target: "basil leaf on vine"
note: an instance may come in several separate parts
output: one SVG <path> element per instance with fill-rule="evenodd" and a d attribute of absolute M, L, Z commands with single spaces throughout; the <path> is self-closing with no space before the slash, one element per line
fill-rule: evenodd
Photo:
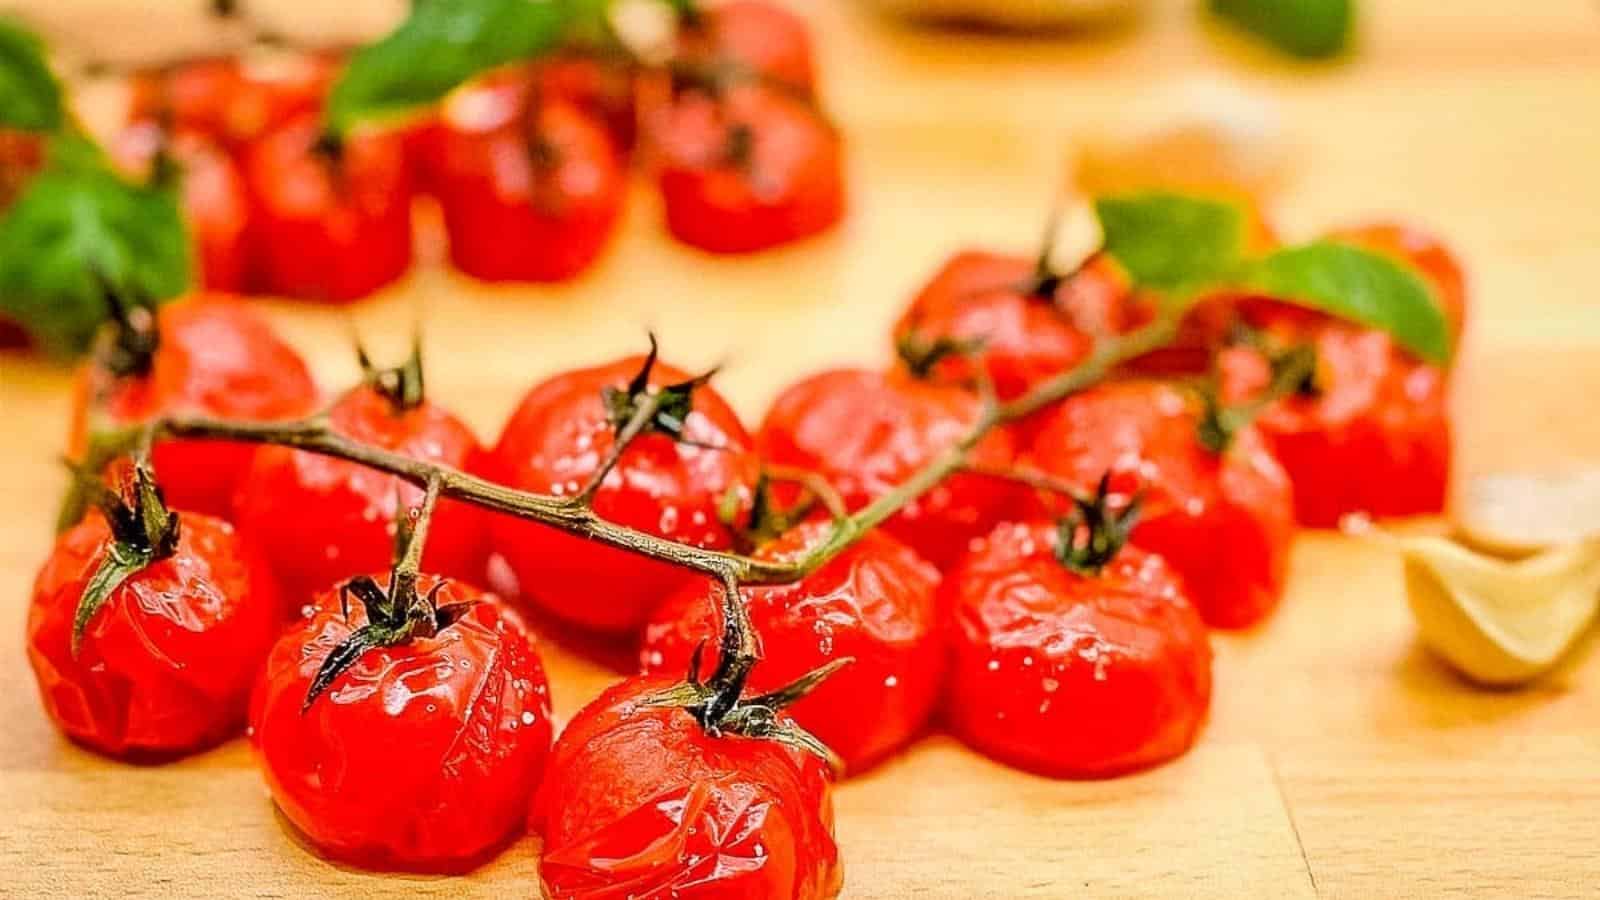
<path fill-rule="evenodd" d="M 475 74 L 506 63 L 535 56 L 555 46 L 574 15 L 573 0 L 430 0 L 414 5 L 408 18 L 388 36 L 356 53 L 332 89 L 326 106 L 329 131 L 342 135 L 361 120 L 396 116 L 437 100 Z"/>
<path fill-rule="evenodd" d="M 1387 332 L 1402 346 L 1429 362 L 1446 363 L 1451 355 L 1451 338 L 1448 324 L 1427 283 L 1417 273 L 1383 255 L 1340 243 L 1321 241 L 1273 252 L 1251 264 L 1242 280 L 1245 287 Z"/>
<path fill-rule="evenodd" d="M 1212 0 L 1211 9 L 1215 14 L 1264 39 L 1280 49 L 1295 56 L 1308 59 L 1329 57 L 1339 53 L 1348 45 L 1354 19 L 1353 0 Z"/>
<path fill-rule="evenodd" d="M 84 351 L 106 314 L 105 284 L 130 297 L 160 301 L 181 293 L 189 286 L 190 244 L 172 191 L 129 184 L 110 170 L 96 150 L 83 139 L 63 137 L 53 141 L 50 165 L 33 179 L 0 221 L 0 313 L 16 321 L 46 349 L 59 355 Z"/>
<path fill-rule="evenodd" d="M 1104 249 L 1118 261 L 1138 287 L 1177 294 L 1223 281 L 1238 271 L 1243 253 L 1245 221 L 1243 211 L 1235 204 L 1172 193 L 1154 192 L 1098 198 L 1094 204 L 1104 237 Z"/>
<path fill-rule="evenodd" d="M 42 44 L 36 37 L 9 21 L 0 18 L 0 126 L 24 130 L 53 132 L 60 128 L 64 119 L 60 87 L 45 60 Z"/>

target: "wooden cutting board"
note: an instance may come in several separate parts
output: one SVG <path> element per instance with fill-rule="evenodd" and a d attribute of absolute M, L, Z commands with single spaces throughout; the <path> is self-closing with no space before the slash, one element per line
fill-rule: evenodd
<path fill-rule="evenodd" d="M 1192 2 L 1158 3 L 1140 28 L 1054 41 L 903 32 L 846 4 L 810 4 L 830 103 L 849 138 L 854 213 L 838 233 L 792 249 L 742 260 L 711 259 L 667 241 L 654 195 L 640 184 L 609 258 L 576 285 L 484 288 L 428 262 L 404 285 L 352 311 L 373 342 L 398 354 L 415 304 L 426 318 L 430 389 L 491 439 L 524 388 L 550 371 L 638 349 L 654 327 L 671 357 L 692 366 L 726 361 L 720 386 L 752 421 L 782 384 L 827 364 L 885 362 L 885 330 L 910 291 L 949 251 L 974 242 L 1023 251 L 1031 247 L 1074 136 L 1092 131 L 1153 83 L 1200 73 L 1232 78 L 1278 97 L 1296 141 L 1296 176 L 1275 211 L 1290 237 L 1376 214 L 1405 214 L 1443 231 L 1469 263 L 1473 293 L 1467 352 L 1457 376 L 1457 446 L 1461 471 L 1600 458 L 1600 294 L 1600 9 L 1591 1 L 1368 0 L 1360 54 L 1344 65 L 1295 66 L 1199 23 Z M 1302 537 L 1282 611 L 1253 633 L 1217 636 L 1216 697 L 1209 727 L 1191 755 L 1151 773 L 1097 783 L 1056 782 L 1009 771 L 938 735 L 836 793 L 848 897 L 1311 896 L 1593 896 L 1600 886 L 1594 830 L 1600 799 L 1600 662 L 1586 644 L 1557 672 L 1523 692 L 1489 693 L 1466 686 L 1416 644 L 1394 559 L 1331 534 Z M 0 356 L 0 603 L 0 857 L 0 895 L 20 897 L 534 897 L 537 841 L 526 838 L 478 873 L 450 879 L 368 874 L 325 862 L 305 850 L 273 808 L 242 741 L 163 768 L 132 767 L 101 760 L 61 740 L 41 713 L 20 640 L 31 577 L 47 551 L 67 414 L 67 374 L 36 360 Z M 330 389 L 354 377 L 341 311 L 264 303 Z M 550 640 L 544 646 L 559 715 L 567 718 L 617 674 Z"/>

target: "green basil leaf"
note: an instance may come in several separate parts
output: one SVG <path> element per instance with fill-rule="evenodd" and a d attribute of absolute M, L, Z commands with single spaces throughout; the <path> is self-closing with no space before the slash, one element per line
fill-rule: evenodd
<path fill-rule="evenodd" d="M 60 86 L 46 63 L 41 42 L 30 33 L 6 20 L 0 20 L 0 126 L 24 130 L 53 132 L 61 128 L 64 118 Z"/>
<path fill-rule="evenodd" d="M 1354 17 L 1353 0 L 1212 0 L 1211 8 L 1217 15 L 1258 36 L 1291 55 L 1309 59 L 1329 57 L 1342 52 L 1349 43 Z"/>
<path fill-rule="evenodd" d="M 1104 247 L 1131 276 L 1134 286 L 1178 294 L 1224 280 L 1239 270 L 1244 246 L 1245 219 L 1243 211 L 1235 204 L 1172 193 L 1154 192 L 1098 198 L 1095 205 L 1103 233 Z"/>
<path fill-rule="evenodd" d="M 1253 262 L 1243 276 L 1243 285 L 1262 293 L 1388 332 L 1396 342 L 1425 360 L 1441 364 L 1448 361 L 1452 351 L 1449 326 L 1426 281 L 1419 274 L 1389 257 L 1344 244 L 1325 241 L 1279 250 Z"/>
<path fill-rule="evenodd" d="M 477 73 L 517 60 L 532 57 L 551 49 L 563 36 L 574 15 L 573 0 L 430 0 L 413 5 L 411 14 L 393 33 L 357 52 L 333 88 L 328 101 L 327 119 L 330 130 L 341 135 L 363 120 L 393 117 L 437 100 Z"/>
<path fill-rule="evenodd" d="M 65 355 L 84 351 L 107 312 L 101 278 L 128 297 L 160 301 L 181 294 L 189 284 L 190 248 L 175 196 L 171 191 L 126 183 L 107 167 L 96 149 L 82 138 L 62 137 L 53 141 L 50 165 L 33 179 L 0 221 L 0 312 L 17 322 L 49 351 Z"/>

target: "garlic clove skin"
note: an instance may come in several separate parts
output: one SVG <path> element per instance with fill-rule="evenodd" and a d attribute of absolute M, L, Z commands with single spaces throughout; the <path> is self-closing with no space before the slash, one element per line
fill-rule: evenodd
<path fill-rule="evenodd" d="M 1570 469 L 1561 471 L 1497 473 L 1470 478 L 1461 489 L 1453 508 L 1456 536 L 1471 547 L 1496 555 L 1514 558 L 1533 554 L 1544 548 L 1583 540 L 1600 532 L 1600 469 Z"/>

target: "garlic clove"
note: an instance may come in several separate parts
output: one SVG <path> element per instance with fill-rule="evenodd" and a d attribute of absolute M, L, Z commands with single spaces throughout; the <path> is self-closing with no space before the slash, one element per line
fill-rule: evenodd
<path fill-rule="evenodd" d="M 1509 557 L 1525 556 L 1551 546 L 1578 541 L 1600 533 L 1600 469 L 1570 469 L 1565 471 L 1500 473 L 1472 478 L 1463 487 L 1453 510 L 1457 538 L 1484 552 Z"/>

